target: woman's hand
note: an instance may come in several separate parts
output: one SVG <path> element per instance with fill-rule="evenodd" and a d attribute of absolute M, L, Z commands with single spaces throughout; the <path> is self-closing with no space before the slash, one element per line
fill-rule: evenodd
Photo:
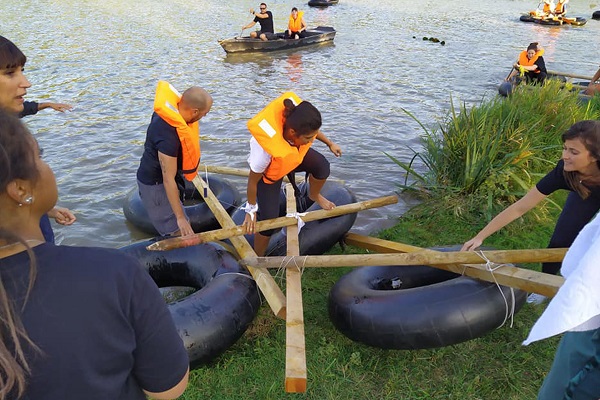
<path fill-rule="evenodd" d="M 61 207 L 55 207 L 47 213 L 49 217 L 55 219 L 56 222 L 62 225 L 69 225 L 73 224 L 76 220 L 75 216 L 69 209 Z"/>
<path fill-rule="evenodd" d="M 462 246 L 461 251 L 473 251 L 480 247 L 483 241 L 476 237 L 468 241 Z"/>
<path fill-rule="evenodd" d="M 339 157 L 342 155 L 342 151 L 340 147 L 336 144 L 332 142 L 329 146 L 330 151 L 337 157 Z"/>
<path fill-rule="evenodd" d="M 251 214 L 246 213 L 244 221 L 242 225 L 245 234 L 253 234 L 255 233 L 256 225 L 256 220 L 255 222 L 256 217 Z"/>

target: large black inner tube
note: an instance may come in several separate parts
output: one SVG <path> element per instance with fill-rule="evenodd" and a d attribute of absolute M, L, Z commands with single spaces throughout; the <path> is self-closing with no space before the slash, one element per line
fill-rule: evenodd
<path fill-rule="evenodd" d="M 191 182 L 185 180 L 185 187 L 182 194 L 184 201 L 184 207 L 186 214 L 189 218 L 192 229 L 196 232 L 202 232 L 215 229 L 219 229 L 220 225 L 208 206 L 203 200 L 202 196 Z M 127 194 L 123 207 L 124 215 L 129 222 L 139 229 L 151 235 L 157 235 L 158 233 L 149 219 L 148 214 L 141 200 L 137 186 Z M 212 175 L 208 180 L 210 189 L 215 195 L 225 209 L 230 213 L 234 211 L 241 201 L 241 197 L 237 189 L 226 180 Z"/>
<path fill-rule="evenodd" d="M 473 339 L 499 327 L 505 322 L 513 307 L 516 313 L 525 302 L 526 292 L 514 289 L 514 300 L 510 288 L 469 278 L 427 266 L 376 266 L 358 268 L 343 276 L 330 290 L 328 310 L 331 321 L 337 329 L 350 339 L 375 347 L 387 349 L 419 349 L 443 347 Z"/>
<path fill-rule="evenodd" d="M 315 255 L 324 254 L 343 238 L 345 234 L 349 231 L 356 220 L 357 214 L 353 213 L 331 218 L 307 222 L 301 229 L 299 236 L 300 255 Z M 338 183 L 327 181 L 320 192 L 323 196 L 338 206 L 356 202 L 356 198 L 350 190 Z M 281 256 L 286 255 L 287 247 L 287 240 L 284 231 L 279 231 L 272 235 L 267 250 L 267 256 Z M 308 184 L 303 182 L 298 187 L 301 195 L 297 199 L 297 208 L 300 213 L 319 210 L 322 208 L 308 198 Z M 234 222 L 238 225 L 243 223 L 245 216 L 245 211 L 237 209 L 232 215 Z M 286 216 L 286 199 L 285 194 L 282 190 L 280 198 L 280 216 Z M 245 235 L 249 242 L 253 245 L 253 235 Z"/>
<path fill-rule="evenodd" d="M 592 17 L 592 18 L 596 20 L 600 20 L 600 10 L 593 12 Z"/>
<path fill-rule="evenodd" d="M 120 249 L 139 260 L 159 287 L 180 286 L 192 287 L 198 290 L 184 298 L 167 305 L 178 332 L 183 341 L 188 353 L 192 367 L 208 363 L 226 350 L 240 338 L 255 317 L 260 306 L 260 299 L 256 284 L 245 268 L 238 263 L 233 255 L 228 252 L 220 244 L 210 243 L 167 251 L 148 251 L 145 247 L 158 239 L 133 243 Z"/>

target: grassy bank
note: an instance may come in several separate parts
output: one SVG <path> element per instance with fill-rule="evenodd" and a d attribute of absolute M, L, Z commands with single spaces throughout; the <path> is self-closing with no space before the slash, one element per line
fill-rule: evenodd
<path fill-rule="evenodd" d="M 327 299 L 330 288 L 349 268 L 307 269 L 303 275 L 303 290 L 308 378 L 308 391 L 303 394 L 286 394 L 284 390 L 285 368 L 285 323 L 273 316 L 265 303 L 251 327 L 238 342 L 212 364 L 194 370 L 184 399 L 412 399 L 534 399 L 552 361 L 558 338 L 553 338 L 524 348 L 521 343 L 545 307 L 526 305 L 507 324 L 484 336 L 464 343 L 437 349 L 408 351 L 379 349 L 352 342 L 336 330 L 328 318 Z M 560 156 L 560 133 L 577 120 L 600 117 L 600 103 L 597 99 L 586 106 L 578 103 L 576 94 L 563 91 L 555 83 L 536 93 L 525 89 L 517 91 L 510 101 L 492 100 L 472 109 L 453 107 L 447 121 L 435 130 L 424 129 L 423 148 L 412 161 L 391 158 L 398 166 L 398 182 L 422 198 L 421 205 L 402 216 L 395 227 L 379 233 L 382 238 L 424 247 L 465 242 L 487 223 L 493 214 L 527 190 L 541 175 L 552 167 Z M 485 244 L 500 248 L 542 248 L 547 244 L 560 208 L 552 205 L 517 221 L 488 239 Z M 427 168 L 426 173 L 419 173 L 413 168 L 420 159 Z M 551 196 L 555 204 L 562 204 L 565 194 Z M 339 253 L 362 252 L 355 248 L 335 249 Z M 528 265 L 524 267 L 537 269 L 540 265 Z"/>

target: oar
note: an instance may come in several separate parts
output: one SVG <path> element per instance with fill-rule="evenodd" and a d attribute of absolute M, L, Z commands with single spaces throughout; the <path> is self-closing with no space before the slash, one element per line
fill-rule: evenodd
<path fill-rule="evenodd" d="M 548 70 L 547 73 L 549 75 L 558 75 L 573 78 L 578 79 L 582 79 L 590 81 L 592 80 L 592 77 L 588 76 L 560 72 Z"/>

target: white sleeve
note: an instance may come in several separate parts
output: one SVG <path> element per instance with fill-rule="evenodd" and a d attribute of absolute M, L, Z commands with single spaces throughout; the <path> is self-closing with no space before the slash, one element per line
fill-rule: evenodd
<path fill-rule="evenodd" d="M 250 168 L 253 172 L 259 173 L 263 173 L 267 168 L 271 161 L 271 157 L 259 144 L 253 136 L 250 140 L 250 153 L 247 160 Z"/>

